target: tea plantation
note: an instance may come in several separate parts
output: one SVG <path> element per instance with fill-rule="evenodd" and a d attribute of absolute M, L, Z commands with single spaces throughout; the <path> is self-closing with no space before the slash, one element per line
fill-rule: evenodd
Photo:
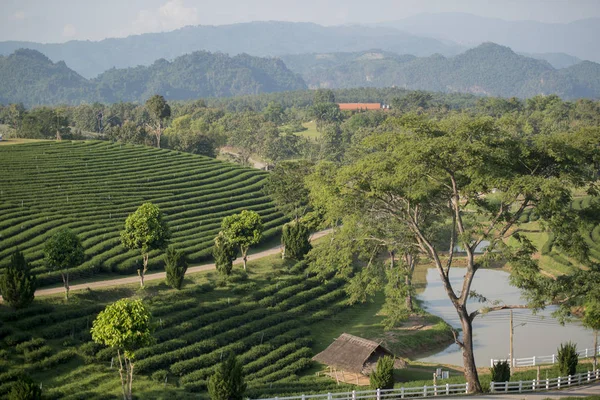
<path fill-rule="evenodd" d="M 119 233 L 123 228 L 126 217 L 145 201 L 151 201 L 163 211 L 172 233 L 172 243 L 186 253 L 193 264 L 209 258 L 213 241 L 223 217 L 246 209 L 255 210 L 261 215 L 265 229 L 264 239 L 275 236 L 285 219 L 261 190 L 266 173 L 192 154 L 141 146 L 114 144 L 99 141 L 81 142 L 64 141 L 60 142 L 42 142 L 0 147 L 0 270 L 5 266 L 12 251 L 18 247 L 25 254 L 41 286 L 62 282 L 59 272 L 48 271 L 43 264 L 43 247 L 46 240 L 61 227 L 68 227 L 80 236 L 85 249 L 86 261 L 71 273 L 72 279 L 89 278 L 93 275 L 111 273 L 132 274 L 142 262 L 138 252 L 125 250 L 120 244 Z M 161 266 L 160 253 L 150 252 L 150 268 Z"/>
<path fill-rule="evenodd" d="M 163 284 L 150 283 L 146 289 L 125 288 L 77 293 L 67 304 L 60 297 L 38 299 L 27 309 L 16 311 L 0 304 L 0 399 L 7 394 L 20 372 L 26 372 L 43 385 L 45 396 L 51 399 L 95 399 L 118 398 L 120 389 L 116 364 L 110 365 L 116 353 L 92 342 L 89 330 L 96 315 L 109 303 L 121 297 L 139 297 L 149 306 L 153 315 L 156 343 L 136 351 L 134 391 L 139 398 L 197 398 L 205 393 L 207 380 L 220 360 L 230 352 L 237 354 L 244 367 L 249 397 L 272 394 L 309 392 L 345 389 L 329 378 L 310 376 L 299 378 L 297 374 L 312 365 L 311 324 L 330 318 L 347 306 L 343 281 L 334 278 L 324 282 L 306 273 L 306 264 L 282 265 L 256 268 L 249 276 L 238 272 L 225 284 L 216 277 L 216 273 L 200 274 L 189 278 L 183 290 L 177 292 Z"/>

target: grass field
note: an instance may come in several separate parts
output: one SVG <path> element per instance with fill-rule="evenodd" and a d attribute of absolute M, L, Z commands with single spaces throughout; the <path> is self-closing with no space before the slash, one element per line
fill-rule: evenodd
<path fill-rule="evenodd" d="M 43 246 L 45 241 L 61 227 L 68 227 L 79 235 L 85 249 L 86 261 L 71 274 L 74 279 L 91 277 L 100 274 L 129 274 L 136 270 L 142 261 L 138 251 L 127 251 L 120 246 L 119 233 L 123 228 L 126 217 L 144 202 L 151 201 L 161 207 L 172 233 L 172 243 L 185 252 L 194 264 L 209 258 L 213 241 L 223 217 L 247 209 L 258 211 L 263 220 L 266 240 L 275 236 L 285 220 L 262 190 L 266 173 L 201 156 L 142 146 L 114 144 L 99 141 L 81 142 L 64 141 L 60 142 L 42 142 L 0 147 L 0 269 L 7 264 L 11 252 L 17 247 L 23 251 L 42 285 L 51 285 L 60 282 L 60 273 L 48 271 L 43 264 Z M 163 267 L 157 251 L 150 254 L 150 268 Z"/>
<path fill-rule="evenodd" d="M 315 120 L 310 122 L 304 123 L 302 124 L 307 130 L 300 132 L 296 133 L 296 135 L 305 137 L 309 138 L 313 140 L 316 140 L 321 137 L 321 133 L 317 131 L 316 124 Z"/>

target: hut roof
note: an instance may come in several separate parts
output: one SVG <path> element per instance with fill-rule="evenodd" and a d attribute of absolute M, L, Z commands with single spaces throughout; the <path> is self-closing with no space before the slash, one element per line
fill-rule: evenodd
<path fill-rule="evenodd" d="M 339 369 L 352 372 L 361 373 L 365 363 L 373 353 L 379 349 L 381 352 L 392 355 L 392 353 L 376 342 L 344 333 L 323 351 L 312 358 L 314 360 Z"/>

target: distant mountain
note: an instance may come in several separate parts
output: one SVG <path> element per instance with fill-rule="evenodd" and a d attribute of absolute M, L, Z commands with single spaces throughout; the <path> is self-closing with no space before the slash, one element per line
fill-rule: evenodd
<path fill-rule="evenodd" d="M 6 57 L 0 56 L 0 103 L 22 103 L 29 105 L 67 103 L 78 103 L 83 99 L 92 99 L 96 97 L 94 85 L 72 70 L 62 61 L 54 63 L 37 50 L 21 49 Z"/>
<path fill-rule="evenodd" d="M 417 35 L 452 41 L 461 45 L 469 47 L 485 42 L 492 42 L 508 46 L 516 51 L 530 53 L 566 53 L 582 59 L 600 62 L 600 18 L 592 18 L 580 20 L 569 23 L 545 23 L 534 21 L 507 21 L 502 19 L 482 17 L 465 13 L 426 13 L 395 21 L 386 22 L 375 25 L 386 27 L 391 27 Z"/>
<path fill-rule="evenodd" d="M 528 57 L 547 61 L 556 69 L 566 68 L 579 63 L 583 60 L 565 53 L 532 53 L 516 52 L 519 54 Z"/>
<path fill-rule="evenodd" d="M 513 52 L 510 48 L 491 43 L 486 43 L 449 59 L 439 54 L 427 57 L 401 56 L 371 49 L 367 52 L 295 55 L 282 57 L 290 69 L 301 74 L 310 88 L 390 87 L 394 86 L 409 89 L 448 92 L 464 92 L 492 96 L 510 97 L 514 96 L 524 98 L 540 94 L 549 94 L 554 93 L 566 99 L 583 97 L 600 98 L 600 64 L 587 61 L 564 69 L 555 69 L 548 62 L 519 55 Z"/>
<path fill-rule="evenodd" d="M 19 50 L 7 57 L 0 57 L 0 103 L 21 102 L 28 106 L 47 104 L 75 104 L 98 101 L 111 103 L 121 101 L 143 102 L 153 94 L 162 94 L 169 100 L 183 100 L 204 97 L 223 97 L 281 91 L 305 89 L 306 85 L 300 76 L 291 72 L 281 60 L 272 58 L 261 58 L 244 55 L 232 57 L 220 53 L 197 52 L 177 58 L 171 62 L 161 59 L 149 66 L 124 69 L 111 69 L 93 80 L 87 80 L 68 68 L 64 62 L 53 63 L 44 55 L 34 50 Z"/>
<path fill-rule="evenodd" d="M 86 41 L 73 41 L 57 44 L 47 44 L 28 42 L 0 42 L 0 55 L 8 55 L 20 48 L 27 48 L 40 51 L 54 61 L 64 60 L 70 67 L 86 78 L 92 78 L 111 68 L 122 68 L 149 65 L 159 58 L 171 59 L 199 50 L 232 54 L 246 53 L 255 56 L 273 56 L 314 52 L 332 52 L 337 51 L 348 52 L 359 51 L 371 48 L 378 48 L 398 53 L 424 56 L 439 53 L 449 56 L 457 54 L 465 49 L 457 45 L 445 43 L 435 39 L 419 37 L 390 28 L 380 27 L 350 26 L 326 27 L 311 23 L 273 22 L 256 22 L 217 26 L 190 26 L 169 32 L 144 34 L 120 38 L 106 39 L 98 42 Z"/>

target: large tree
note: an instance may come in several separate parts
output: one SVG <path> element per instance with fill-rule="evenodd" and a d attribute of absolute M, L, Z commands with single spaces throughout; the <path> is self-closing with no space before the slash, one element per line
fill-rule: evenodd
<path fill-rule="evenodd" d="M 160 143 L 165 121 L 167 119 L 171 116 L 171 109 L 169 105 L 163 96 L 156 94 L 151 97 L 146 101 L 145 106 L 150 116 L 151 120 L 151 124 L 149 124 L 156 137 L 157 143 L 157 147 L 160 148 Z"/>
<path fill-rule="evenodd" d="M 374 133 L 365 137 L 354 150 L 355 160 L 335 170 L 331 179 L 332 203 L 343 197 L 367 203 L 372 211 L 403 226 L 409 243 L 414 243 L 420 255 L 430 260 L 437 270 L 445 290 L 460 319 L 462 334 L 454 339 L 463 353 L 464 373 L 471 393 L 481 391 L 473 350 L 473 319 L 482 312 L 511 307 L 507 305 L 468 309 L 472 283 L 477 271 L 501 256 L 510 261 L 512 280 L 529 294 L 533 305 L 542 306 L 535 294 L 550 283 L 539 274 L 537 263 L 532 257 L 535 247 L 517 229 L 524 211 L 536 213 L 555 236 L 557 243 L 574 254 L 585 254 L 585 243 L 579 234 L 578 217 L 571 208 L 571 188 L 590 187 L 597 177 L 593 161 L 597 157 L 599 137 L 580 133 L 545 135 L 512 134 L 499 129 L 491 118 L 452 117 L 437 123 L 410 114 L 387 125 L 389 133 Z M 466 253 L 462 264 L 466 266 L 461 284 L 457 286 L 450 281 L 450 272 L 455 265 L 457 245 Z M 483 254 L 476 256 L 475 250 L 484 241 L 490 242 Z M 442 232 L 448 233 L 440 239 Z"/>
<path fill-rule="evenodd" d="M 24 308 L 28 306 L 33 301 L 37 283 L 35 276 L 31 276 L 29 266 L 21 252 L 17 250 L 12 254 L 10 262 L 0 279 L 0 291 L 4 300 L 15 309 Z"/>
<path fill-rule="evenodd" d="M 260 215 L 254 211 L 245 210 L 240 213 L 225 217 L 222 222 L 221 231 L 225 239 L 234 246 L 238 246 L 242 257 L 244 270 L 246 270 L 247 264 L 247 253 L 250 247 L 258 243 L 262 235 L 263 227 Z"/>
<path fill-rule="evenodd" d="M 119 365 L 119 370 L 124 400 L 132 400 L 132 384 L 134 371 L 135 349 L 151 344 L 153 340 L 152 334 L 151 315 L 141 300 L 122 299 L 107 306 L 96 318 L 91 329 L 92 339 L 97 343 L 105 345 L 117 350 Z"/>
<path fill-rule="evenodd" d="M 129 215 L 125 222 L 125 227 L 120 236 L 122 245 L 128 249 L 138 249 L 141 253 L 143 261 L 143 267 L 137 270 L 140 278 L 140 286 L 144 288 L 144 277 L 148 269 L 148 264 L 149 252 L 153 250 L 166 248 L 170 238 L 170 232 L 161 212 L 158 206 L 149 202 L 143 204 L 133 213 Z"/>
<path fill-rule="evenodd" d="M 68 228 L 62 228 L 49 239 L 46 242 L 44 247 L 45 263 L 50 270 L 60 270 L 65 290 L 65 296 L 68 301 L 69 295 L 69 269 L 73 268 L 79 265 L 83 262 L 85 257 L 83 247 L 78 236 Z"/>

